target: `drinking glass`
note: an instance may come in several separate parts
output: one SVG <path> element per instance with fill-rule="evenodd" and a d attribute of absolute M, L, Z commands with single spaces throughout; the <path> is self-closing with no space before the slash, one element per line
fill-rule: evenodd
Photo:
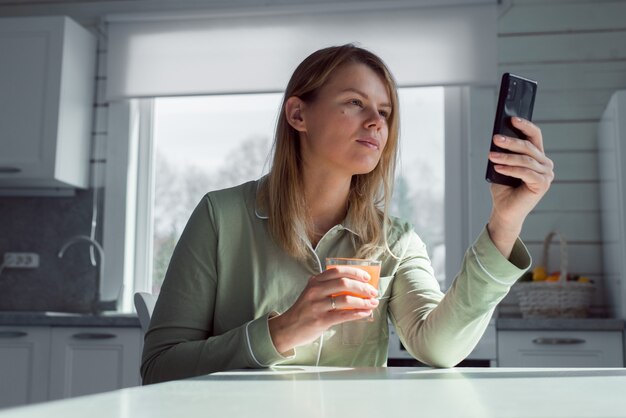
<path fill-rule="evenodd" d="M 342 266 L 351 266 L 365 271 L 369 273 L 371 279 L 367 282 L 379 291 L 377 297 L 380 297 L 379 281 L 381 266 L 381 261 L 369 259 L 345 258 L 326 258 L 326 270 Z M 341 292 L 331 296 L 346 295 L 350 295 L 363 298 L 369 298 L 369 296 L 347 292 Z M 365 320 L 373 321 L 373 313 Z"/>

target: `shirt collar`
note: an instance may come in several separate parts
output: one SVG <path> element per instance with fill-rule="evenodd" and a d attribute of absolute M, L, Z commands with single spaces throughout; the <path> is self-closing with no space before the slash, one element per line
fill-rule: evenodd
<path fill-rule="evenodd" d="M 259 189 L 262 182 L 266 180 L 266 176 L 261 177 L 256 183 L 256 187 L 254 203 L 254 211 L 257 218 L 265 220 L 269 219 L 266 209 L 260 202 L 259 195 Z"/>
<path fill-rule="evenodd" d="M 269 217 L 265 211 L 265 208 L 259 207 L 258 204 L 255 204 L 255 213 L 256 217 L 260 219 L 265 220 L 269 219 Z"/>
<path fill-rule="evenodd" d="M 260 202 L 258 198 L 259 186 L 265 177 L 258 180 L 257 183 L 257 189 L 255 199 L 254 209 L 255 215 L 258 219 L 265 220 L 270 219 L 266 209 Z M 348 231 L 357 236 L 359 236 L 359 234 L 355 232 L 355 229 L 348 213 L 346 217 L 339 225 L 340 228 Z"/>

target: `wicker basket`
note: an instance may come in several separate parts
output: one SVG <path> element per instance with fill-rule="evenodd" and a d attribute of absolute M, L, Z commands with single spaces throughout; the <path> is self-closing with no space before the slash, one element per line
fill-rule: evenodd
<path fill-rule="evenodd" d="M 560 281 L 549 282 L 543 281 L 519 282 L 512 287 L 518 298 L 523 318 L 572 318 L 588 316 L 588 312 L 594 288 L 593 283 L 587 283 L 572 281 L 567 281 L 567 244 L 565 238 L 557 232 L 551 232 L 546 237 L 543 244 L 543 255 L 542 266 L 547 269 L 549 265 L 549 250 L 553 237 L 558 237 L 560 242 Z"/>

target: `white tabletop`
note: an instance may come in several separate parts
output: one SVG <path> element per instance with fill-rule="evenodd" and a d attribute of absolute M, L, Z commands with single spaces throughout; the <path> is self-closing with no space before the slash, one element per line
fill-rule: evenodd
<path fill-rule="evenodd" d="M 418 368 L 338 368 L 282 367 L 271 370 L 250 370 L 219 373 L 196 378 L 17 408 L 0 411 L 0 418 L 90 418 L 111 417 L 128 418 L 183 417 L 271 418 L 294 417 L 388 418 L 395 417 L 568 417 L 626 417 L 626 369 L 549 369 L 475 368 L 438 369 Z"/>

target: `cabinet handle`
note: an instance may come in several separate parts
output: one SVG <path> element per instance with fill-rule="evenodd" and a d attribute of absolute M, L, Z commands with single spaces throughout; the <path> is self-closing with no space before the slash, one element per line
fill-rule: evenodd
<path fill-rule="evenodd" d="M 28 335 L 28 333 L 23 331 L 0 331 L 0 338 L 17 338 L 24 337 Z"/>
<path fill-rule="evenodd" d="M 99 333 L 85 332 L 83 333 L 78 333 L 73 335 L 72 338 L 80 340 L 97 340 L 112 339 L 118 337 L 114 334 L 108 333 Z"/>
<path fill-rule="evenodd" d="M 4 167 L 0 166 L 0 173 L 4 174 L 7 173 L 18 173 L 22 171 L 20 168 L 14 167 Z"/>
<path fill-rule="evenodd" d="M 584 339 L 576 338 L 545 338 L 541 337 L 532 340 L 533 344 L 544 345 L 569 345 L 582 344 L 586 342 Z"/>

